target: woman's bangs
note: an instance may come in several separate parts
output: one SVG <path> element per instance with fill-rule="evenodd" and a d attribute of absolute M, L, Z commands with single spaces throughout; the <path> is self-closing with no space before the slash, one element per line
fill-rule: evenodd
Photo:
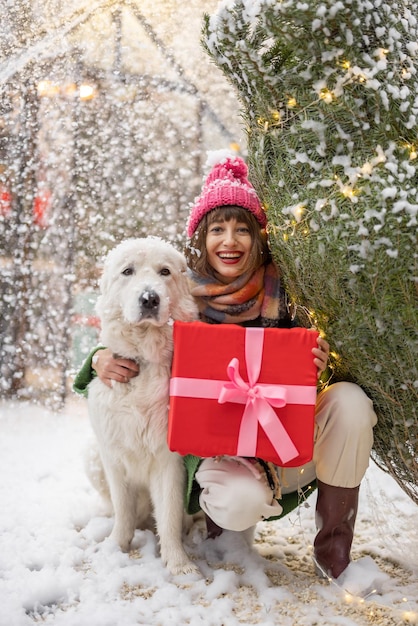
<path fill-rule="evenodd" d="M 209 212 L 207 216 L 208 220 L 207 223 L 210 224 L 217 221 L 230 221 L 231 219 L 235 219 L 239 222 L 242 222 L 248 225 L 251 225 L 251 221 L 252 215 L 249 211 L 241 207 L 233 206 L 224 206 L 216 208 Z"/>

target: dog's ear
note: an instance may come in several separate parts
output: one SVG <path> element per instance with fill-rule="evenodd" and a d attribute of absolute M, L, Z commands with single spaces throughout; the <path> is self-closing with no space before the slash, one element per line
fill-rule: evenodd
<path fill-rule="evenodd" d="M 119 245 L 107 252 L 107 253 L 102 260 L 101 267 L 101 274 L 98 282 L 100 293 L 104 294 L 108 293 L 115 281 L 115 271 L 114 269 L 117 251 L 119 248 L 120 250 L 122 244 Z"/>
<path fill-rule="evenodd" d="M 105 304 L 106 300 L 106 295 L 110 291 L 113 281 L 110 270 L 108 259 L 108 257 L 106 257 L 102 265 L 101 270 L 101 275 L 98 282 L 99 289 L 100 293 L 96 303 L 95 308 L 97 314 L 101 319 L 105 317 L 105 308 L 108 309 L 109 307 L 109 303 Z"/>

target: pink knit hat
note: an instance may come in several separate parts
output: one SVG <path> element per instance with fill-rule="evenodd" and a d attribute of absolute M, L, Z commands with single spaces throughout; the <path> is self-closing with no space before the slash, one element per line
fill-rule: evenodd
<path fill-rule="evenodd" d="M 255 190 L 247 178 L 248 168 L 242 157 L 234 156 L 225 158 L 220 162 L 215 164 L 207 177 L 202 190 L 190 212 L 187 228 L 187 235 L 190 239 L 196 230 L 202 218 L 213 209 L 224 206 L 237 206 L 247 209 L 252 213 L 263 228 L 266 226 L 267 221 L 265 213 L 258 198 Z"/>

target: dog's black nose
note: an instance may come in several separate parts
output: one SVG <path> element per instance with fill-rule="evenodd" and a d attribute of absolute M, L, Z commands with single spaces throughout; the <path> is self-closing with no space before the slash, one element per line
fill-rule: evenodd
<path fill-rule="evenodd" d="M 141 310 L 151 312 L 155 312 L 159 308 L 160 302 L 160 297 L 155 291 L 151 290 L 146 290 L 140 295 L 139 300 Z"/>

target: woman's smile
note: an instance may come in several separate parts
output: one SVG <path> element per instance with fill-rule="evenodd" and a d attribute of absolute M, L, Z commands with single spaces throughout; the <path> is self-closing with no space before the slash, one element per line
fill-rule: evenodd
<path fill-rule="evenodd" d="M 230 264 L 236 263 L 237 262 L 242 258 L 243 254 L 239 252 L 221 252 L 217 253 L 218 257 L 224 262 Z"/>
<path fill-rule="evenodd" d="M 234 219 L 227 221 L 219 221 L 211 223 L 209 226 L 206 238 L 206 246 L 209 263 L 222 281 L 227 283 L 232 281 L 246 271 L 252 244 L 252 239 L 247 225 Z"/>

